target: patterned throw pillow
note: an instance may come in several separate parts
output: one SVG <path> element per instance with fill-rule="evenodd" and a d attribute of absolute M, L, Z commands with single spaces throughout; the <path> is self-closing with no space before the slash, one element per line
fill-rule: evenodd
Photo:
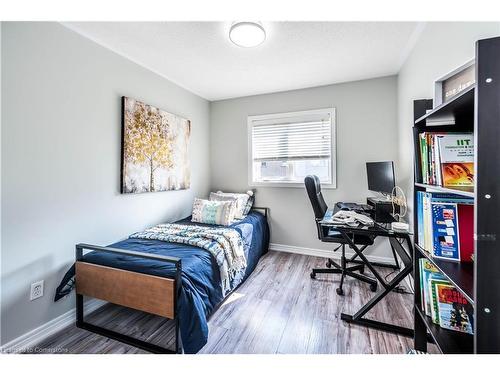
<path fill-rule="evenodd" d="M 192 217 L 192 221 L 201 223 L 223 225 L 230 225 L 234 221 L 235 205 L 234 201 L 212 201 L 196 198 L 195 198 L 193 206 Z"/>
<path fill-rule="evenodd" d="M 220 190 L 216 193 L 210 193 L 210 200 L 225 201 L 223 200 L 234 199 L 236 200 L 236 210 L 235 219 L 243 219 L 249 213 L 252 208 L 255 199 L 253 190 L 249 190 L 245 193 L 224 193 Z"/>
<path fill-rule="evenodd" d="M 242 202 L 241 199 L 238 199 L 232 196 L 227 196 L 222 194 L 211 192 L 209 196 L 209 200 L 211 201 L 228 202 L 233 202 L 234 206 L 234 209 L 235 219 L 241 219 L 241 216 L 243 211 L 241 206 Z"/>

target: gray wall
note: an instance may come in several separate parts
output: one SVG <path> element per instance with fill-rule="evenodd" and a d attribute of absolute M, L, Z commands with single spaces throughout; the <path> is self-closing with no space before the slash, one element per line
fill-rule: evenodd
<path fill-rule="evenodd" d="M 380 78 L 313 88 L 212 102 L 211 107 L 211 174 L 212 188 L 240 191 L 248 190 L 247 135 L 247 116 L 330 107 L 336 107 L 337 121 L 337 189 L 324 190 L 325 200 L 329 203 L 336 201 L 364 201 L 370 194 L 367 189 L 365 162 L 372 160 L 397 160 L 397 121 L 397 81 L 395 76 Z M 256 205 L 271 208 L 272 243 L 318 249 L 331 249 L 317 239 L 312 210 L 304 188 L 276 188 L 258 187 L 256 195 Z M 386 257 L 390 253 L 386 246 L 372 249 L 372 255 Z"/>
<path fill-rule="evenodd" d="M 2 240 L 1 269 L 2 281 L 1 312 L 2 344 L 60 315 L 73 307 L 73 297 L 54 304 L 53 300 L 55 287 L 73 260 L 75 243 L 82 242 L 108 244 L 155 223 L 178 219 L 190 214 L 193 196 L 205 196 L 209 189 L 209 103 L 205 100 L 56 23 L 4 23 L 2 33 L 2 140 L 1 149 L 2 171 Z M 120 95 L 131 96 L 192 120 L 191 151 L 192 186 L 189 190 L 136 195 L 119 195 L 120 167 Z M 33 302 L 29 302 L 30 283 L 45 278 L 45 296 Z"/>
<path fill-rule="evenodd" d="M 413 111 L 413 100 L 418 99 L 433 98 L 434 94 L 433 82 L 442 76 L 474 58 L 475 52 L 475 43 L 478 39 L 496 36 L 500 36 L 500 23 L 462 22 L 427 23 L 427 24 L 412 51 L 402 67 L 398 76 L 398 122 L 399 170 L 400 182 L 407 194 L 411 210 L 412 201 L 413 167 L 413 142 L 412 135 Z M 412 217 L 411 211 L 409 217 Z"/>

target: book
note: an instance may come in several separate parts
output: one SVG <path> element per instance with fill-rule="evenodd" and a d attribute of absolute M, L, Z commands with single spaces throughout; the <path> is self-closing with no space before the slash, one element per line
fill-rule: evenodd
<path fill-rule="evenodd" d="M 419 135 L 420 151 L 421 168 L 422 174 L 422 179 L 423 183 L 427 184 L 429 183 L 428 178 L 428 167 L 427 152 L 426 133 L 420 133 Z"/>
<path fill-rule="evenodd" d="M 456 261 L 460 261 L 459 241 L 458 218 L 457 203 L 441 203 L 431 202 L 433 243 L 432 248 L 432 257 Z"/>
<path fill-rule="evenodd" d="M 445 278 L 434 265 L 429 260 L 425 258 L 421 258 L 419 264 L 420 274 L 421 294 L 422 310 L 426 315 L 431 316 L 431 312 L 432 306 L 431 307 L 430 284 L 430 280 L 445 280 Z"/>
<path fill-rule="evenodd" d="M 439 285 L 451 286 L 450 282 L 446 280 L 431 279 L 430 278 L 428 288 L 429 290 L 429 300 L 431 311 L 431 316 L 432 322 L 436 324 L 440 324 L 440 319 L 438 301 L 437 291 L 436 286 Z"/>
<path fill-rule="evenodd" d="M 433 149 L 434 155 L 435 175 L 436 181 L 435 179 L 435 184 L 439 186 L 443 186 L 442 179 L 441 166 L 441 162 L 439 146 L 438 137 L 443 137 L 438 135 L 434 135 L 433 140 Z"/>
<path fill-rule="evenodd" d="M 426 193 L 424 196 L 424 229 L 425 245 L 425 249 L 431 254 L 433 250 L 433 231 L 432 214 L 431 201 L 432 197 L 432 193 Z"/>
<path fill-rule="evenodd" d="M 452 203 L 463 204 L 473 205 L 474 203 L 474 199 L 472 198 L 467 197 L 449 193 L 432 193 L 431 192 L 432 196 L 431 198 L 432 202 Z"/>
<path fill-rule="evenodd" d="M 420 191 L 417 191 L 417 229 L 418 227 L 417 236 L 417 242 L 421 247 L 423 243 L 424 245 L 424 226 L 423 205 L 423 198 L 424 192 Z"/>
<path fill-rule="evenodd" d="M 440 327 L 447 329 L 466 333 L 473 334 L 473 309 L 467 300 L 454 286 L 436 283 L 434 286 L 438 309 L 438 319 Z"/>
<path fill-rule="evenodd" d="M 459 240 L 459 244 L 460 260 L 463 262 L 473 262 L 474 246 L 473 234 L 474 230 L 474 206 L 470 204 L 458 204 L 458 222 Z"/>
<path fill-rule="evenodd" d="M 435 184 L 434 173 L 434 157 L 432 144 L 433 136 L 430 132 L 427 135 L 427 145 L 428 153 L 429 173 L 429 183 L 431 184 Z"/>
<path fill-rule="evenodd" d="M 472 133 L 463 133 L 461 134 L 442 134 L 437 136 L 438 149 L 440 157 L 439 160 L 442 179 L 442 186 L 447 187 L 474 187 L 474 138 Z"/>

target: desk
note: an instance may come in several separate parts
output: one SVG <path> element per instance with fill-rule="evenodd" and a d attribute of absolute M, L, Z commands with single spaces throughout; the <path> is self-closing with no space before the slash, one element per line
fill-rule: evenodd
<path fill-rule="evenodd" d="M 413 249 L 410 237 L 411 233 L 405 232 L 396 232 L 390 229 L 390 225 L 376 223 L 372 226 L 366 226 L 359 224 L 356 226 L 350 226 L 343 224 L 336 224 L 326 221 L 319 221 L 320 225 L 326 227 L 334 229 L 339 232 L 348 243 L 355 253 L 370 270 L 379 283 L 381 287 L 374 297 L 353 315 L 341 313 L 341 319 L 347 322 L 398 334 L 410 337 L 413 337 L 414 331 L 408 328 L 364 318 L 367 313 L 381 300 L 390 292 L 407 276 L 412 273 L 413 265 Z M 373 238 L 380 237 L 388 238 L 389 242 L 394 253 L 398 255 L 403 264 L 398 273 L 387 283 L 383 276 L 375 269 L 373 264 L 366 257 L 358 246 L 351 239 L 353 234 L 372 236 Z M 336 204 L 334 212 L 338 210 Z M 331 211 L 324 216 L 331 215 Z"/>

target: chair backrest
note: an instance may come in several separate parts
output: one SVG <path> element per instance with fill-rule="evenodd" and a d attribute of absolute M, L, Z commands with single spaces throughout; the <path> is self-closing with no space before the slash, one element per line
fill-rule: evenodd
<path fill-rule="evenodd" d="M 325 202 L 322 195 L 321 190 L 321 186 L 320 181 L 318 177 L 314 175 L 307 175 L 304 181 L 306 190 L 308 195 L 314 212 L 315 218 L 321 220 L 324 216 L 327 211 L 328 207 Z"/>

